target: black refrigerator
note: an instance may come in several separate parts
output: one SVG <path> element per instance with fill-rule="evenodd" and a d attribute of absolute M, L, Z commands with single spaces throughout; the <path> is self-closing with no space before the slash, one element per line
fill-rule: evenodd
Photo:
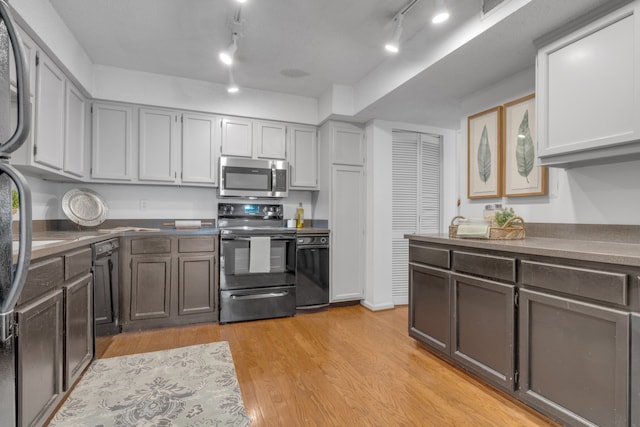
<path fill-rule="evenodd" d="M 31 255 L 31 196 L 29 188 L 23 176 L 10 165 L 11 154 L 23 144 L 29 135 L 31 122 L 30 117 L 28 80 L 23 49 L 7 1 L 0 0 L 0 412 L 3 426 L 17 426 L 16 338 L 14 334 L 15 316 L 14 309 L 24 285 Z M 20 203 L 19 236 L 19 245 L 16 264 L 13 263 L 12 224 L 12 190 L 17 191 Z M 11 81 L 12 70 L 16 81 Z"/>

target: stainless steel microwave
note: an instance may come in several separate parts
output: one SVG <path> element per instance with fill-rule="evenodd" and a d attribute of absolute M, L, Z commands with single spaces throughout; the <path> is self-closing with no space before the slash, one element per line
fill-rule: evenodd
<path fill-rule="evenodd" d="M 288 197 L 288 162 L 283 160 L 252 159 L 229 157 L 222 156 L 220 160 L 219 196 L 254 197 L 266 197 L 277 198 Z"/>

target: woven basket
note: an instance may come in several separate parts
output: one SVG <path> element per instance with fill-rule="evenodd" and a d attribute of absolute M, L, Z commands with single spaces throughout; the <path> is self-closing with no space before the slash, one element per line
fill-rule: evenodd
<path fill-rule="evenodd" d="M 491 227 L 489 239 L 496 240 L 508 240 L 525 239 L 525 222 L 520 216 L 513 216 L 501 227 Z M 457 237 L 457 231 L 458 225 L 455 220 L 466 219 L 460 215 L 453 218 L 449 227 L 449 237 L 453 238 Z M 519 225 L 511 225 L 515 222 L 519 222 Z"/>

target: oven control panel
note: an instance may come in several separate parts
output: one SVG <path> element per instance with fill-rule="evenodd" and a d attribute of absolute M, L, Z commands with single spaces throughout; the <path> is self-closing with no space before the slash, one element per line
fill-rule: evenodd
<path fill-rule="evenodd" d="M 218 203 L 218 218 L 249 218 L 258 217 L 276 219 L 283 219 L 283 206 L 279 204 L 229 203 Z"/>

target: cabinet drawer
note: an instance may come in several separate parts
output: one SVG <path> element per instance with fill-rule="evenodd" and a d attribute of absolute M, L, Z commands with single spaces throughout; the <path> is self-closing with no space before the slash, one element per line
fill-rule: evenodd
<path fill-rule="evenodd" d="M 512 282 L 516 282 L 516 260 L 512 258 L 453 251 L 453 267 L 456 271 L 465 272 L 471 274 Z"/>
<path fill-rule="evenodd" d="M 521 261 L 521 279 L 523 284 L 607 302 L 624 305 L 628 304 L 628 276 L 625 274 L 599 271 L 583 268 L 565 266 L 531 261 Z"/>
<path fill-rule="evenodd" d="M 409 247 L 409 262 L 416 262 L 448 269 L 450 268 L 450 250 L 410 244 Z"/>
<path fill-rule="evenodd" d="M 58 287 L 64 282 L 64 266 L 62 257 L 55 257 L 39 262 L 31 264 L 27 276 L 25 285 L 22 293 L 18 301 L 19 305 Z"/>
<path fill-rule="evenodd" d="M 197 252 L 215 252 L 215 241 L 214 236 L 207 236 L 205 237 L 179 238 L 178 241 L 178 252 L 182 253 Z"/>
<path fill-rule="evenodd" d="M 171 242 L 170 238 L 160 237 L 152 238 L 133 239 L 131 242 L 131 254 L 162 254 L 171 252 Z"/>
<path fill-rule="evenodd" d="M 65 255 L 65 272 L 64 277 L 66 281 L 74 277 L 90 271 L 92 263 L 92 254 L 90 248 L 84 248 Z"/>

